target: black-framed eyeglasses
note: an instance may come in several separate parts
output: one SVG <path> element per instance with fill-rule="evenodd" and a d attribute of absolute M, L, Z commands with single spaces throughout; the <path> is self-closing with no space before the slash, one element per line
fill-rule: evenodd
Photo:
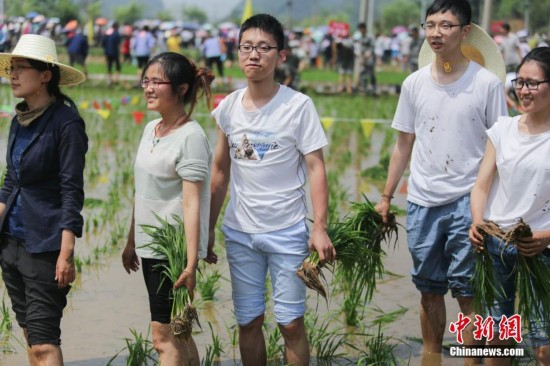
<path fill-rule="evenodd" d="M 172 83 L 168 81 L 164 81 L 146 80 L 141 80 L 141 86 L 143 89 L 147 89 L 150 85 L 153 89 L 158 89 L 159 87 L 159 85 L 167 84 L 171 84 Z"/>
<path fill-rule="evenodd" d="M 249 54 L 250 53 L 254 50 L 259 53 L 267 53 L 272 49 L 277 49 L 278 47 L 266 45 L 260 45 L 254 46 L 245 44 L 243 45 L 239 45 L 239 51 L 245 54 Z"/>
<path fill-rule="evenodd" d="M 442 23 L 438 24 L 432 23 L 422 23 L 421 25 L 424 30 L 428 31 L 432 31 L 436 29 L 436 28 L 440 30 L 438 31 L 444 32 L 448 32 L 454 27 L 460 27 L 464 25 L 462 24 L 458 24 Z"/>
<path fill-rule="evenodd" d="M 12 75 L 12 74 L 19 75 L 25 69 L 33 69 L 35 68 L 31 66 L 18 65 L 14 66 L 7 67 L 3 70 L 7 73 L 5 74 Z"/>
<path fill-rule="evenodd" d="M 526 85 L 528 90 L 538 90 L 539 85 L 543 83 L 547 83 L 550 82 L 550 80 L 534 81 L 536 80 L 526 80 L 520 79 L 519 78 L 511 81 L 513 88 L 520 90 Z"/>

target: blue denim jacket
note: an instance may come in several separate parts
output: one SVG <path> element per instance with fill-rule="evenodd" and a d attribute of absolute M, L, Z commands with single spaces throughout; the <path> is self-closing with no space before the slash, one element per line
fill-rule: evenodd
<path fill-rule="evenodd" d="M 6 204 L 5 214 L 0 219 L 0 231 L 5 232 L 6 223 L 12 207 L 20 195 L 21 209 L 20 215 L 24 224 L 26 250 L 31 253 L 38 253 L 59 250 L 61 246 L 61 234 L 64 229 L 70 230 L 78 237 L 82 236 L 83 219 L 81 213 L 84 201 L 83 174 L 88 143 L 84 122 L 77 112 L 59 100 L 49 108 L 34 123 L 38 124 L 30 143 L 21 156 L 19 178 L 15 172 L 11 154 L 17 130 L 21 128 L 15 115 L 11 124 L 6 157 L 7 169 L 4 185 L 0 190 L 0 202 Z"/>

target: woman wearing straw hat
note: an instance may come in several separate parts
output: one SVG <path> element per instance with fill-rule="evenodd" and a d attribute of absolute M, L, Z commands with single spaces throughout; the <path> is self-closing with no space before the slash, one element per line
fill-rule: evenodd
<path fill-rule="evenodd" d="M 419 58 L 419 70 L 408 76 L 403 85 L 392 127 L 399 131 L 390 162 L 387 181 L 377 209 L 386 220 L 390 206 L 390 202 L 410 159 L 410 176 L 408 181 L 407 238 L 409 249 L 413 259 L 412 280 L 421 294 L 420 305 L 420 320 L 423 339 L 424 359 L 428 362 L 440 362 L 443 336 L 446 326 L 446 312 L 444 296 L 449 289 L 458 302 L 462 314 L 452 314 L 453 321 L 462 315 L 473 318 L 473 294 L 469 284 L 474 268 L 474 257 L 468 237 L 468 232 L 471 222 L 469 193 L 475 181 L 487 137 L 485 132 L 499 116 L 507 114 L 503 86 L 495 74 L 504 75 L 504 67 L 500 53 L 491 39 L 482 29 L 471 23 L 471 6 L 467 0 L 436 0 L 428 7 L 423 27 L 426 32 L 424 50 L 430 51 L 431 57 L 423 57 L 422 48 Z M 475 344 L 472 321 L 462 334 L 466 345 Z M 474 363 L 475 359 L 467 359 L 466 363 Z"/>
<path fill-rule="evenodd" d="M 59 85 L 75 85 L 84 81 L 85 77 L 81 72 L 58 62 L 55 44 L 51 39 L 37 35 L 23 35 L 11 54 L 0 54 L 0 76 L 9 79 L 14 97 L 24 99 L 15 106 L 16 112 L 11 124 L 6 156 L 7 168 L 4 185 L 0 190 L 0 261 L 4 281 L 18 322 L 22 329 L 29 347 L 28 356 L 31 365 L 62 365 L 60 319 L 67 302 L 66 297 L 75 278 L 75 267 L 73 259 L 75 238 L 82 235 L 83 219 L 80 213 L 83 206 L 83 173 L 88 140 L 85 131 L 85 125 L 73 101 L 60 91 Z"/>

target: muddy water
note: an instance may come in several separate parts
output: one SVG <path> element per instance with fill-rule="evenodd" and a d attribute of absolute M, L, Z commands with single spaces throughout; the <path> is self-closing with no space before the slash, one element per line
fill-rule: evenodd
<path fill-rule="evenodd" d="M 76 366 L 90 366 L 105 365 L 117 352 L 125 347 L 124 337 L 131 337 L 129 329 L 133 328 L 145 335 L 148 325 L 148 309 L 146 292 L 140 272 L 128 276 L 120 264 L 119 255 L 112 254 L 96 267 L 83 271 L 72 292 L 62 323 L 62 347 L 66 364 Z M 385 262 L 387 270 L 395 274 L 380 282 L 372 303 L 367 307 L 365 323 L 378 314 L 373 309 L 377 307 L 386 312 L 398 310 L 400 306 L 409 310 L 395 322 L 385 327 L 384 334 L 404 342 L 398 342 L 396 353 L 406 363 L 410 360 L 411 365 L 420 364 L 420 344 L 411 338 L 420 337 L 418 314 L 418 305 L 419 297 L 411 282 L 408 273 L 412 263 L 404 240 L 400 240 L 398 248 L 394 251 L 390 251 Z M 221 365 L 230 365 L 239 364 L 239 351 L 229 343 L 230 336 L 225 327 L 234 324 L 229 282 L 222 280 L 222 287 L 217 293 L 217 298 L 213 303 L 200 305 L 200 316 L 202 331 L 198 330 L 194 335 L 202 358 L 204 357 L 206 346 L 211 343 L 211 335 L 207 323 L 211 321 L 215 333 L 222 339 L 224 352 Z M 23 365 L 27 363 L 24 349 L 15 340 L 11 341 L 16 353 L 0 355 L 0 365 Z M 310 291 L 309 310 L 325 315 L 329 310 L 337 310 L 340 305 L 339 299 L 332 299 L 328 306 Z M 447 302 L 447 310 L 448 318 L 455 317 L 458 310 L 455 302 L 448 295 Z M 224 253 L 219 253 L 222 257 L 218 268 L 224 276 L 229 277 Z M 445 358 L 444 365 L 461 365 L 463 360 Z M 128 353 L 123 351 L 113 364 L 125 366 L 124 355 Z M 447 332 L 445 336 L 445 343 L 453 342 L 454 336 Z M 14 335 L 20 335 L 20 329 L 16 324 L 13 331 Z M 400 232 L 400 238 L 405 239 L 405 232 Z"/>

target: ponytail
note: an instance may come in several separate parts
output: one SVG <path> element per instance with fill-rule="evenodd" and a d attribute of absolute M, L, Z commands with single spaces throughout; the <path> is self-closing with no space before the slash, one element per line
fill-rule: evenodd
<path fill-rule="evenodd" d="M 171 52 L 165 52 L 159 54 L 151 59 L 144 68 L 142 74 L 142 78 L 146 75 L 147 69 L 152 65 L 158 63 L 161 67 L 166 77 L 171 83 L 172 91 L 177 94 L 180 86 L 184 84 L 188 84 L 188 89 L 182 97 L 183 103 L 187 108 L 187 117 L 190 118 L 199 97 L 204 96 L 206 100 L 207 106 L 210 110 L 211 90 L 211 84 L 214 79 L 214 75 L 210 70 L 203 68 L 198 68 L 192 61 L 182 54 Z"/>

